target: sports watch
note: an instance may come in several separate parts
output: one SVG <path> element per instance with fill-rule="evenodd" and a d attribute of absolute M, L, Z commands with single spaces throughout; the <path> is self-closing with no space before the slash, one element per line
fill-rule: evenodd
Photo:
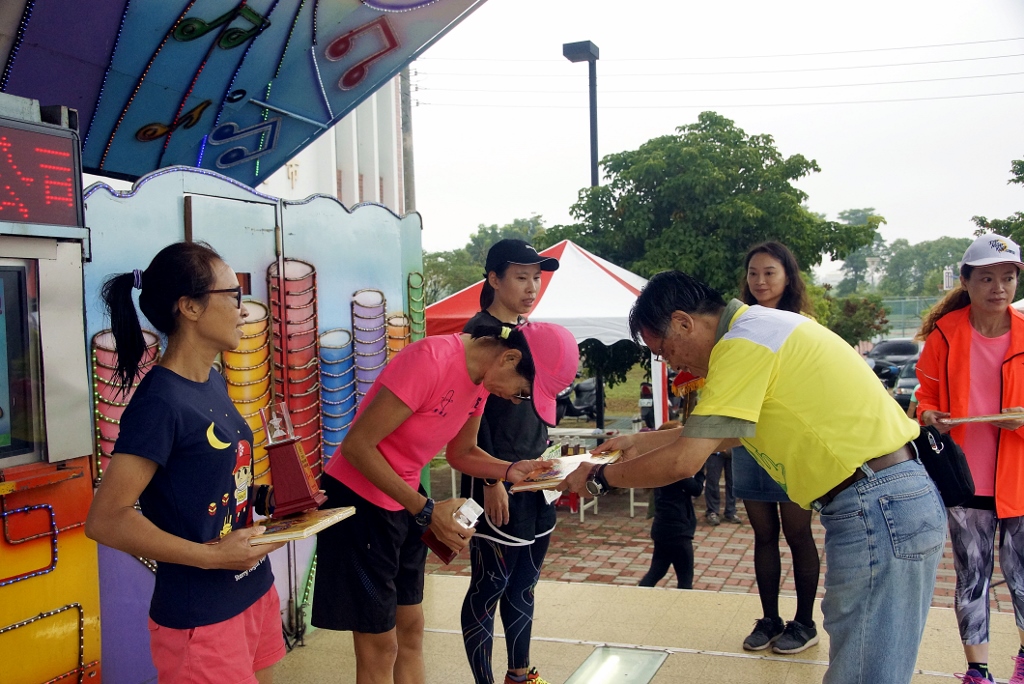
<path fill-rule="evenodd" d="M 595 497 L 601 496 L 607 493 L 611 487 L 605 478 L 603 473 L 604 469 L 608 464 L 600 464 L 592 467 L 585 485 L 588 492 Z"/>
<path fill-rule="evenodd" d="M 435 503 L 432 498 L 427 498 L 426 502 L 422 510 L 413 517 L 419 527 L 424 529 L 430 526 Z"/>

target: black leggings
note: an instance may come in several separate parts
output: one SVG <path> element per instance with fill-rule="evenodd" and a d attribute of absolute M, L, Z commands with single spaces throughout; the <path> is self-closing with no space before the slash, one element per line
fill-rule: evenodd
<path fill-rule="evenodd" d="M 813 609 L 820 573 L 820 559 L 810 526 L 812 511 L 803 509 L 791 502 L 780 503 L 743 500 L 755 537 L 755 551 L 754 556 L 755 576 L 763 612 L 765 617 L 779 618 L 778 598 L 781 579 L 781 554 L 779 546 L 780 525 L 793 556 L 793 570 L 797 599 L 796 621 L 806 625 L 813 625 Z"/>
<path fill-rule="evenodd" d="M 496 543 L 486 539 L 472 538 L 470 543 L 472 572 L 471 583 L 462 607 L 462 627 L 466 652 L 476 684 L 492 684 L 494 680 L 491 664 L 494 630 L 495 607 L 499 602 L 506 643 L 509 670 L 529 667 L 529 652 L 534 610 L 534 589 L 539 579 L 540 571 L 550 540 L 550 534 L 535 538 L 533 545 L 513 546 Z"/>
<path fill-rule="evenodd" d="M 654 587 L 666 574 L 670 565 L 674 567 L 679 589 L 692 589 L 694 568 L 694 552 L 691 538 L 681 538 L 676 542 L 654 542 L 654 550 L 650 569 L 640 581 L 638 586 L 645 587 Z"/>

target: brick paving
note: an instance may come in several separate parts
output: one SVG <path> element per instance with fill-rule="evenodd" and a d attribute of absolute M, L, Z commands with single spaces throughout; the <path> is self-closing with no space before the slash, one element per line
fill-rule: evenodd
<path fill-rule="evenodd" d="M 629 518 L 628 491 L 612 491 L 600 501 L 600 514 L 595 515 L 588 509 L 583 523 L 566 507 L 558 506 L 558 521 L 542 572 L 542 579 L 568 581 L 635 585 L 648 569 L 653 551 L 649 534 L 651 521 L 645 518 L 646 509 L 637 508 L 635 518 Z M 695 552 L 694 588 L 703 590 L 757 593 L 753 565 L 753 535 L 741 503 L 738 516 L 745 522 L 740 525 L 724 523 L 714 528 L 703 521 L 703 497 L 695 501 L 699 521 L 694 540 Z M 948 540 L 939 569 L 932 605 L 938 607 L 953 607 L 955 580 L 952 555 Z M 464 552 L 446 567 L 432 553 L 428 557 L 426 573 L 469 576 L 470 572 L 468 554 Z M 445 464 L 431 468 L 432 490 L 444 499 L 451 493 L 450 469 Z M 782 595 L 795 596 L 790 550 L 782 541 Z M 1012 613 L 1011 595 L 1005 584 L 1001 583 L 991 590 L 991 610 Z M 825 559 L 823 550 L 824 531 L 815 515 L 812 525 L 822 559 L 822 575 L 818 591 L 819 599 L 823 594 Z M 676 580 L 671 569 L 658 586 L 674 587 Z M 636 490 L 636 501 L 647 501 L 647 491 Z M 1002 578 L 997 561 L 993 581 L 1001 582 Z"/>

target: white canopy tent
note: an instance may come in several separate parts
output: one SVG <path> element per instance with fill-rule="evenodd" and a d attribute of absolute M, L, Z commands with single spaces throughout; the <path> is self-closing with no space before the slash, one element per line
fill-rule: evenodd
<path fill-rule="evenodd" d="M 559 259 L 558 271 L 542 273 L 541 289 L 529 320 L 559 324 L 571 331 L 578 343 L 592 338 L 606 345 L 629 339 L 628 316 L 631 308 L 647 280 L 605 260 L 566 240 L 540 252 L 544 256 Z M 479 296 L 483 280 L 427 307 L 426 312 L 427 335 L 458 333 L 470 318 L 479 311 Z M 660 425 L 668 414 L 665 368 L 662 363 L 652 362 L 654 396 L 663 400 L 655 403 L 655 422 Z"/>

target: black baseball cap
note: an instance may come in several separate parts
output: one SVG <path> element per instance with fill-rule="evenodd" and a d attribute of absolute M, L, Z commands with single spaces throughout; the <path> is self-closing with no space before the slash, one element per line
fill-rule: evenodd
<path fill-rule="evenodd" d="M 488 252 L 485 267 L 485 273 L 499 270 L 505 263 L 524 264 L 528 265 L 538 264 L 542 271 L 556 271 L 559 266 L 558 260 L 540 255 L 535 248 L 524 240 L 510 238 L 501 240 L 493 245 Z"/>

